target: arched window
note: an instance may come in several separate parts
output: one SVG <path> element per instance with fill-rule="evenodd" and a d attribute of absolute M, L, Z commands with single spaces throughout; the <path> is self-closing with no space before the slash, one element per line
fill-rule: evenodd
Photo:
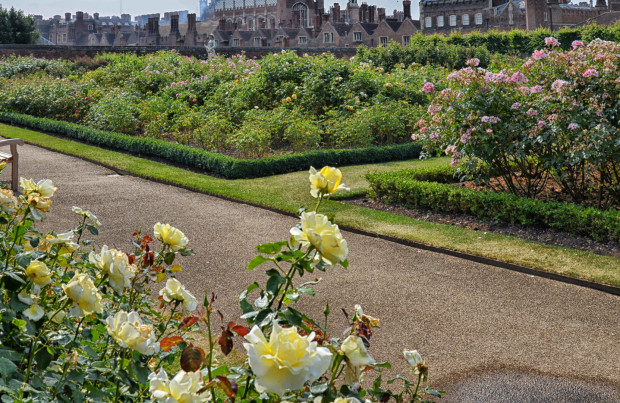
<path fill-rule="evenodd" d="M 273 29 L 277 28 L 276 23 L 276 19 L 273 17 L 272 16 L 269 20 L 270 22 L 270 26 L 269 28 Z"/>
<path fill-rule="evenodd" d="M 248 19 L 247 23 L 248 29 L 248 30 L 253 31 L 254 29 L 254 20 L 252 19 Z"/>
<path fill-rule="evenodd" d="M 300 27 L 308 27 L 308 19 L 309 17 L 308 8 L 305 4 L 301 3 L 296 3 L 293 7 L 293 19 L 297 22 Z"/>

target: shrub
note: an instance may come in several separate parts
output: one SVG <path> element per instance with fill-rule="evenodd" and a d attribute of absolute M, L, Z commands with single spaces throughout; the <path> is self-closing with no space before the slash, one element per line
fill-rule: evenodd
<path fill-rule="evenodd" d="M 545 202 L 528 198 L 523 198 L 508 194 L 474 190 L 443 183 L 422 181 L 413 178 L 414 171 L 406 170 L 392 173 L 370 173 L 366 176 L 370 184 L 369 196 L 387 203 L 399 204 L 411 208 L 419 208 L 442 212 L 471 215 L 481 219 L 513 224 L 551 228 L 577 235 L 585 235 L 601 241 L 620 241 L 620 211 L 611 210 L 607 211 L 583 207 L 572 204 L 556 202 Z M 419 178 L 445 177 L 440 171 L 420 174 Z"/>
<path fill-rule="evenodd" d="M 108 131 L 119 132 L 129 134 L 135 134 L 139 132 L 141 127 L 141 121 L 139 120 L 140 110 L 140 99 L 133 94 L 123 91 L 117 90 L 109 93 L 104 96 L 96 103 L 92 106 L 86 115 L 85 120 L 88 125 L 94 128 Z"/>

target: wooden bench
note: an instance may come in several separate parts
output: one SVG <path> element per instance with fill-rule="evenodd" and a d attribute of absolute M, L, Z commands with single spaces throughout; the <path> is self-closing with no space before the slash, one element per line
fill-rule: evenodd
<path fill-rule="evenodd" d="M 24 145 L 24 141 L 21 139 L 7 139 L 3 140 L 0 140 L 0 147 L 10 146 L 10 152 L 6 152 L 0 151 L 0 163 L 3 162 L 11 163 L 12 172 L 11 181 L 11 190 L 16 191 L 18 190 L 19 181 L 18 166 L 18 158 L 17 145 Z"/>

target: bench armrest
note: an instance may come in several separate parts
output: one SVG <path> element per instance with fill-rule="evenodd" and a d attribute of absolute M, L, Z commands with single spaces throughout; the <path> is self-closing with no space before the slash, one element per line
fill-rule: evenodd
<path fill-rule="evenodd" d="M 24 140 L 22 139 L 16 138 L 14 139 L 10 139 L 0 140 L 0 147 L 4 146 L 15 145 L 24 145 Z"/>

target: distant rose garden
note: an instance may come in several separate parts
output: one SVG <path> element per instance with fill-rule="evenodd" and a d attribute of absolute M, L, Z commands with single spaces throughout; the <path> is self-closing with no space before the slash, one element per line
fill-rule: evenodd
<path fill-rule="evenodd" d="M 341 60 L 331 56 L 309 57 L 282 51 L 257 61 L 240 56 L 199 60 L 168 51 L 147 56 L 105 55 L 79 66 L 74 62 L 13 57 L 0 62 L 0 111 L 59 120 L 132 136 L 155 138 L 242 158 L 292 154 L 317 149 L 337 149 L 421 142 L 426 158 L 449 155 L 452 167 L 418 178 L 430 187 L 409 181 L 409 172 L 401 173 L 393 188 L 387 188 L 388 176 L 368 176 L 376 196 L 406 205 L 416 205 L 443 191 L 439 182 L 470 182 L 485 197 L 450 189 L 439 205 L 447 211 L 459 204 L 489 211 L 498 194 L 515 205 L 501 217 L 525 224 L 546 207 L 546 225 L 577 233 L 587 226 L 588 236 L 616 242 L 620 239 L 620 44 L 604 41 L 572 42 L 569 50 L 560 50 L 557 38 L 547 37 L 545 47 L 524 58 L 495 55 L 487 60 L 467 56 L 461 69 L 415 64 L 378 65 L 363 57 Z M 298 401 L 302 402 L 425 401 L 442 395 L 428 383 L 429 368 L 414 346 L 402 346 L 409 371 L 390 380 L 381 373 L 392 365 L 372 359 L 372 335 L 380 320 L 358 305 L 349 308 L 349 329 L 326 329 L 330 306 L 325 306 L 323 318 L 311 318 L 295 307 L 299 299 L 313 297 L 316 282 L 300 276 L 333 267 L 348 271 L 348 244 L 336 223 L 320 211 L 322 200 L 346 189 L 340 169 L 328 166 L 310 169 L 308 191 L 317 201 L 313 209 L 299 211 L 299 224 L 290 229 L 290 240 L 256 246 L 257 257 L 241 265 L 250 270 L 265 269 L 264 282 L 250 284 L 240 296 L 240 315 L 220 319 L 215 296 L 206 290 L 203 302 L 193 296 L 199 292 L 174 278 L 183 268 L 183 256 L 192 255 L 191 242 L 173 223 L 157 223 L 152 230 L 133 233 L 133 250 L 121 251 L 95 242 L 100 222 L 92 212 L 75 207 L 77 226 L 41 234 L 35 225 L 51 213 L 56 186 L 48 180 L 21 179 L 21 196 L 0 189 L 1 274 L 0 327 L 0 393 L 19 401 L 63 400 L 182 402 L 229 401 Z M 241 336 L 246 359 L 234 367 L 220 363 Z"/>

